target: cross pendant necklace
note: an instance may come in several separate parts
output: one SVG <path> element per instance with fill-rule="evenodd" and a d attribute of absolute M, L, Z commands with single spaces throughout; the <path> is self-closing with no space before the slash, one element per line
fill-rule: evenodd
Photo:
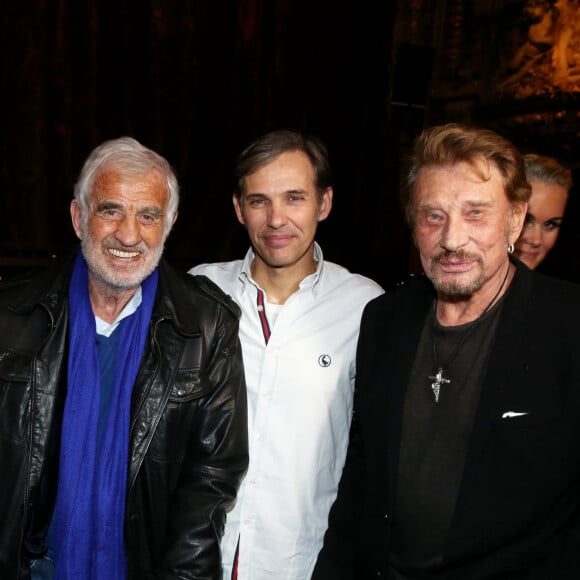
<path fill-rule="evenodd" d="M 435 399 L 435 403 L 439 402 L 441 386 L 445 384 L 451 384 L 451 379 L 444 377 L 445 369 L 449 370 L 452 364 L 466 342 L 473 329 L 476 327 L 483 316 L 489 310 L 489 306 L 480 317 L 471 323 L 467 329 L 460 338 L 451 355 L 447 361 L 442 363 L 438 360 L 435 334 L 436 316 L 436 310 L 435 310 L 432 330 L 433 352 L 433 358 L 437 372 L 427 378 L 432 381 L 431 386 Z"/>
<path fill-rule="evenodd" d="M 431 383 L 431 388 L 434 394 L 436 404 L 439 400 L 440 390 L 441 384 L 449 384 L 451 381 L 443 376 L 443 369 L 439 368 L 436 374 L 428 377 L 429 379 L 435 381 Z"/>
<path fill-rule="evenodd" d="M 472 331 L 496 302 L 507 281 L 510 270 L 510 266 L 508 261 L 508 267 L 502 283 L 498 290 L 489 303 L 478 318 L 474 320 L 461 337 L 454 350 L 446 363 L 440 364 L 438 360 L 435 333 L 435 327 L 437 319 L 437 300 L 435 301 L 434 306 L 432 330 L 432 335 L 433 357 L 437 372 L 427 377 L 431 382 L 431 389 L 434 395 L 435 403 L 439 403 L 441 388 L 442 385 L 451 383 L 450 379 L 444 376 L 444 368 L 449 368 L 461 350 Z"/>

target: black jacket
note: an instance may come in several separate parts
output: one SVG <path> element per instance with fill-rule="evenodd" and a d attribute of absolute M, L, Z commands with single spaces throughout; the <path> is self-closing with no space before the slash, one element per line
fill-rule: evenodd
<path fill-rule="evenodd" d="M 517 273 L 505 297 L 473 425 L 458 500 L 443 551 L 443 562 L 437 571 L 420 577 L 441 580 L 567 580 L 580 577 L 580 287 L 543 276 L 518 263 Z M 363 315 L 357 355 L 357 374 L 353 431 L 345 468 L 313 580 L 364 580 L 378 577 L 389 578 L 387 562 L 391 516 L 395 508 L 395 492 L 405 393 L 425 318 L 433 306 L 434 292 L 429 280 L 421 276 L 369 303 Z"/>
<path fill-rule="evenodd" d="M 239 308 L 208 279 L 179 273 L 162 260 L 159 266 L 159 281 L 149 334 L 132 397 L 125 530 L 129 580 L 192 578 L 201 579 L 221 579 L 219 539 L 223 531 L 226 509 L 233 503 L 240 480 L 247 467 L 247 428 L 245 384 L 238 335 Z M 0 285 L 0 579 L 29 579 L 28 560 L 44 552 L 44 537 L 54 508 L 57 483 L 60 432 L 66 389 L 68 318 L 68 288 L 73 262 L 71 258 L 32 277 Z"/>

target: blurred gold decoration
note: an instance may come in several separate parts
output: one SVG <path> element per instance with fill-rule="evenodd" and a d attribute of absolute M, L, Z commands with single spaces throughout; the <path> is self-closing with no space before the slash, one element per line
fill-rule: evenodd
<path fill-rule="evenodd" d="M 553 2 L 545 0 L 529 0 L 525 7 L 525 14 L 529 20 L 526 38 L 521 46 L 517 46 L 511 58 L 506 59 L 506 66 L 500 67 L 499 72 L 503 79 L 498 85 L 499 91 L 519 99 L 544 95 L 548 96 L 563 93 L 580 93 L 580 0 L 557 0 Z"/>

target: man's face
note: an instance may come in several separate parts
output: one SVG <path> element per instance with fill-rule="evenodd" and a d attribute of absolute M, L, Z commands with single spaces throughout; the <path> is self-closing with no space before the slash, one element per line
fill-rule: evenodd
<path fill-rule="evenodd" d="M 166 185 L 158 172 L 153 171 L 141 176 L 130 175 L 124 176 L 118 171 L 104 168 L 97 176 L 94 183 L 87 216 L 82 216 L 80 208 L 75 199 L 71 204 L 71 213 L 74 229 L 81 242 L 81 246 L 91 276 L 104 286 L 114 290 L 135 289 L 150 275 L 157 265 L 162 254 L 166 234 L 164 230 L 168 197 Z"/>
<path fill-rule="evenodd" d="M 557 241 L 567 202 L 568 194 L 566 188 L 557 184 L 549 184 L 533 181 L 529 183 L 532 188 L 532 195 L 529 201 L 525 223 L 520 237 L 516 243 L 514 254 L 532 269 L 536 268 L 545 258 Z"/>
<path fill-rule="evenodd" d="M 521 229 L 526 207 L 525 203 L 510 205 L 506 196 L 501 174 L 493 163 L 488 167 L 482 159 L 477 166 L 489 179 L 482 178 L 474 166 L 468 162 L 438 166 L 427 166 L 420 170 L 413 193 L 414 219 L 414 236 L 424 271 L 433 283 L 440 297 L 455 300 L 469 299 L 480 291 L 484 296 L 488 288 L 498 286 L 506 272 L 508 259 L 507 246 L 515 241 Z"/>
<path fill-rule="evenodd" d="M 240 198 L 234 197 L 233 202 L 238 219 L 247 229 L 256 257 L 261 267 L 272 268 L 302 268 L 312 263 L 313 247 L 317 224 L 329 215 L 332 203 L 332 189 L 328 188 L 319 200 L 314 179 L 314 170 L 307 156 L 298 150 L 281 154 L 275 160 L 246 177 L 244 191 Z"/>

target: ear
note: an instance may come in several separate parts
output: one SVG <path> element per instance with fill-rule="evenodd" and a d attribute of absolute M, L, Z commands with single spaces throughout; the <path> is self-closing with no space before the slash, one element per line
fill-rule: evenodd
<path fill-rule="evenodd" d="M 232 200 L 237 218 L 239 222 L 243 225 L 245 225 L 245 223 L 241 206 L 241 196 L 232 195 Z"/>
<path fill-rule="evenodd" d="M 326 219 L 330 213 L 332 208 L 333 196 L 333 191 L 332 187 L 327 187 L 322 194 L 319 205 L 318 217 L 318 221 L 322 221 Z"/>
<path fill-rule="evenodd" d="M 524 225 L 528 205 L 527 202 L 515 202 L 511 204 L 511 209 L 509 219 L 509 227 L 508 244 L 515 244 L 520 235 Z"/>
<path fill-rule="evenodd" d="M 82 240 L 81 215 L 81 211 L 76 199 L 71 200 L 70 210 L 72 223 L 75 233 L 78 238 Z"/>

